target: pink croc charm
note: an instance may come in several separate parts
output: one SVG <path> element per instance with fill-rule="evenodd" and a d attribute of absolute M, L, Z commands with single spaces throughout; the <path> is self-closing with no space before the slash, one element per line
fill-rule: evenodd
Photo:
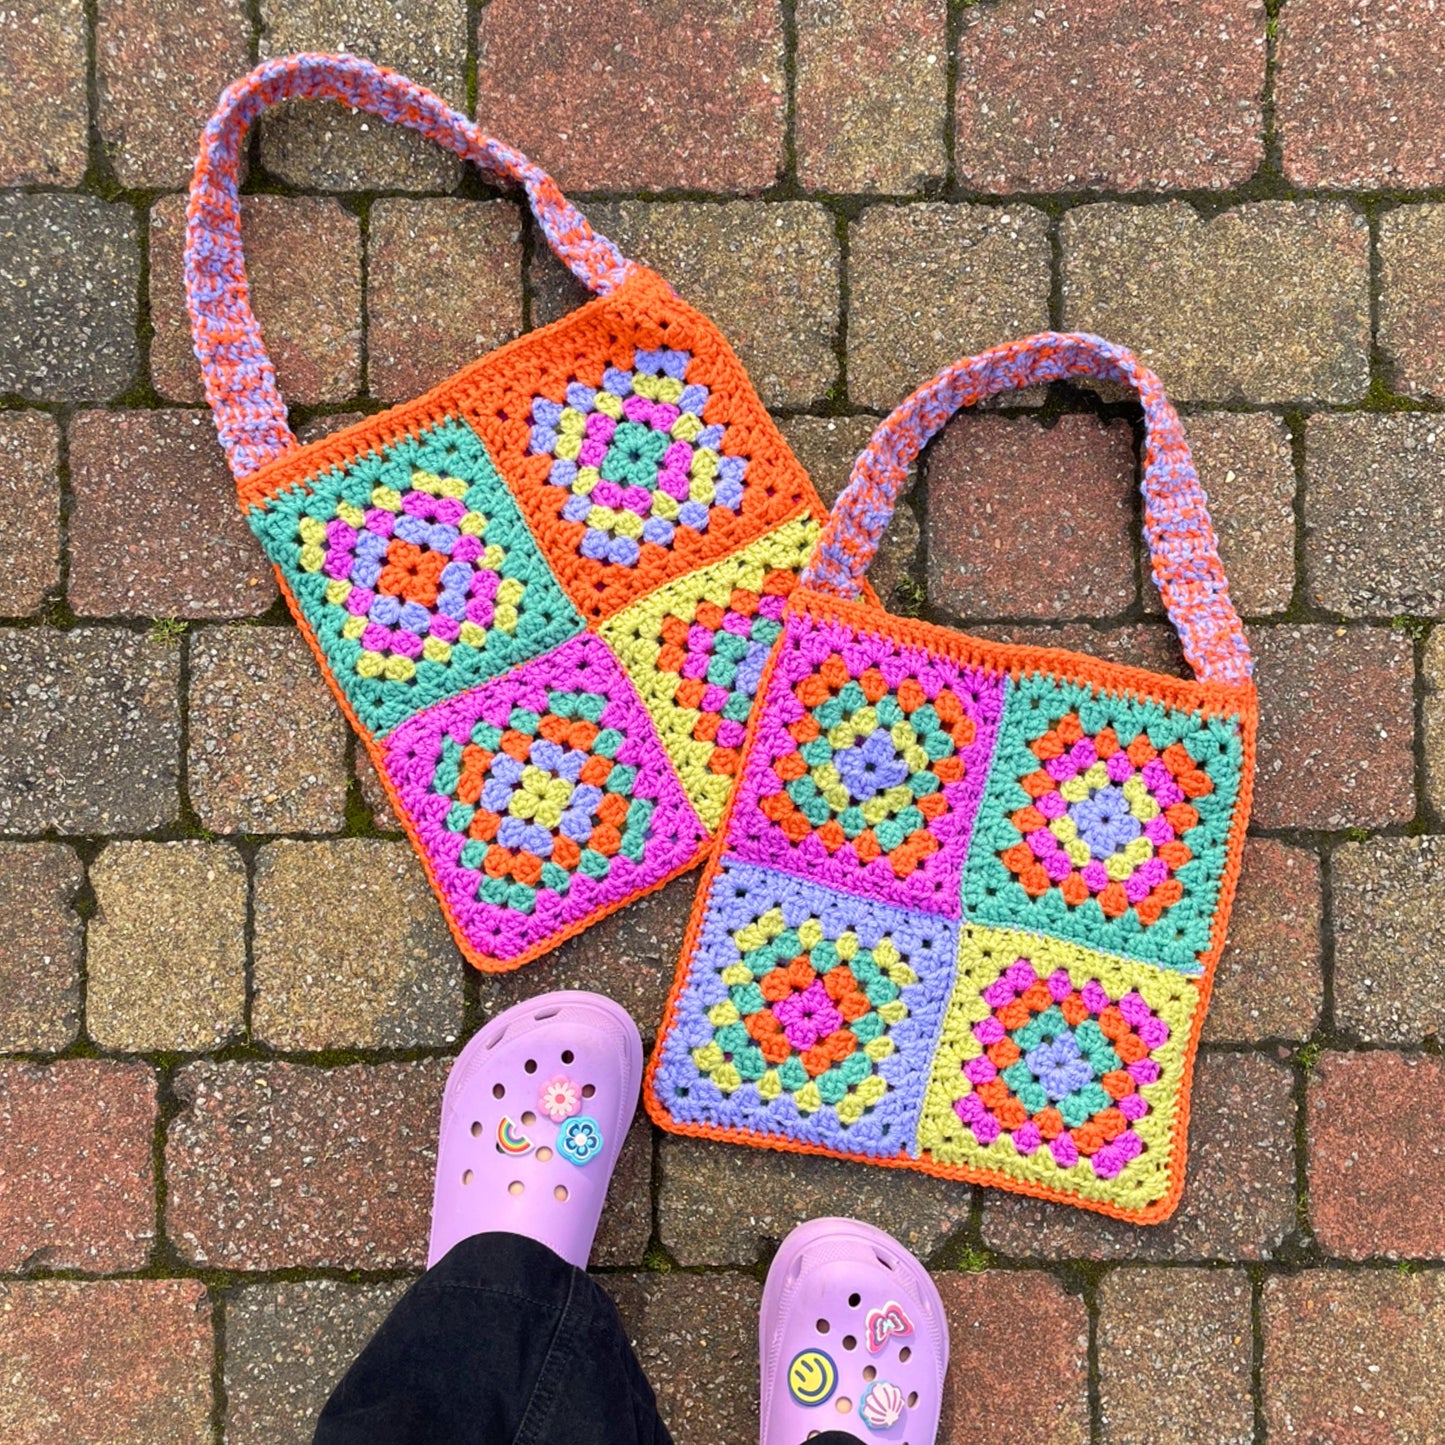
<path fill-rule="evenodd" d="M 464 1048 L 452 1068 L 443 1099 L 428 1266 L 462 1240 L 479 1232 L 510 1232 L 536 1239 L 576 1266 L 585 1268 L 614 1166 L 636 1109 L 642 1068 L 641 1042 L 633 1021 L 617 1003 L 590 993 L 561 992 L 544 995 L 504 1012 L 484 1026 Z M 549 1095 L 570 1093 L 574 1111 L 585 1100 L 590 1113 L 556 1119 L 548 1109 Z M 537 1077 L 548 1080 L 538 1109 Z"/>
<path fill-rule="evenodd" d="M 581 1105 L 579 1087 L 566 1075 L 558 1074 L 546 1082 L 541 1088 L 539 1100 L 542 1111 L 552 1121 L 559 1124 L 580 1112 Z"/>
<path fill-rule="evenodd" d="M 901 1445 L 930 1445 L 936 1435 L 948 1354 L 947 1326 L 938 1292 L 921 1264 L 888 1235 L 860 1222 L 824 1218 L 799 1226 L 783 1243 L 769 1271 L 760 1312 L 761 1445 L 789 1445 L 831 1429 L 858 1433 L 854 1416 L 871 1435 Z"/>

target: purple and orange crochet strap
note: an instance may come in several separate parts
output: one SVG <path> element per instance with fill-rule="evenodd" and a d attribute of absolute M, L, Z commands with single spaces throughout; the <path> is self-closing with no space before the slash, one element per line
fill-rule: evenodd
<path fill-rule="evenodd" d="M 1253 779 L 1257 710 L 1248 646 L 1229 595 L 1207 509 L 1177 418 L 1157 378 L 1126 351 L 1090 335 L 1042 334 L 958 362 L 906 400 L 879 428 L 860 458 L 784 611 L 733 797 L 705 872 L 644 1092 L 650 1114 L 664 1129 L 774 1148 L 832 1155 L 1011 1189 L 1145 1223 L 1167 1217 L 1182 1191 L 1192 1066 L 1239 872 Z M 957 409 L 1009 388 L 1083 375 L 1125 383 L 1138 391 L 1145 413 L 1144 522 L 1155 577 L 1197 680 L 1185 681 L 1060 650 L 1002 645 L 888 614 L 856 598 L 911 461 Z"/>
<path fill-rule="evenodd" d="M 465 955 L 482 970 L 509 970 L 699 860 L 731 794 L 756 690 L 787 599 L 816 543 L 826 513 L 717 328 L 591 228 L 544 172 L 412 82 L 358 58 L 305 55 L 265 63 L 225 92 L 203 136 L 187 211 L 186 284 L 195 350 L 245 515 L 272 563 L 295 620 L 375 765 Z M 293 436 L 250 302 L 240 238 L 239 157 L 247 128 L 266 107 L 294 98 L 330 99 L 407 126 L 522 187 L 548 245 L 597 296 L 581 309 L 482 358 L 424 395 L 302 448 Z"/>

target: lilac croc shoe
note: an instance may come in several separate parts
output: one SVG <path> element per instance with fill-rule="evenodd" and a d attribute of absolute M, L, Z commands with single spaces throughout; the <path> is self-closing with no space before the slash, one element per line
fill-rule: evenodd
<path fill-rule="evenodd" d="M 507 1010 L 485 1025 L 466 1045 L 452 1067 L 443 1097 L 428 1264 L 434 1264 L 462 1239 L 484 1231 L 506 1231 L 534 1238 L 577 1267 L 585 1268 L 614 1166 L 636 1109 L 642 1070 L 642 1048 L 637 1028 L 626 1011 L 608 999 L 587 992 L 553 992 Z"/>
<path fill-rule="evenodd" d="M 938 1291 L 920 1263 L 886 1233 L 852 1220 L 824 1218 L 801 1225 L 785 1239 L 769 1271 L 760 1310 L 761 1445 L 792 1445 L 828 1430 L 844 1430 L 861 1438 L 910 1445 L 934 1445 L 949 1354 L 947 1325 Z"/>

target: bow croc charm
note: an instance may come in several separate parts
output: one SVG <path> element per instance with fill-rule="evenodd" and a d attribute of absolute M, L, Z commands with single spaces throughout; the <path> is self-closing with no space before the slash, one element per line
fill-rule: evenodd
<path fill-rule="evenodd" d="M 544 172 L 412 81 L 353 56 L 299 55 L 268 61 L 226 90 L 203 136 L 187 209 L 186 284 L 194 345 L 244 514 L 271 564 L 293 617 L 372 761 L 466 958 L 485 971 L 511 970 L 699 861 L 735 786 L 740 746 L 784 605 L 818 538 L 826 512 L 726 341 L 711 323 L 592 228 Z M 587 306 L 480 359 L 421 397 L 301 447 L 293 435 L 249 298 L 241 239 L 238 169 L 247 128 L 270 105 L 323 98 L 405 125 L 524 191 L 545 242 L 595 296 Z"/>

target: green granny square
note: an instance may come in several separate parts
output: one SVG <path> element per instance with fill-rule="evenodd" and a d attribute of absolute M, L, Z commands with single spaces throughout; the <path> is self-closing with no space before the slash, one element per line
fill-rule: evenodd
<path fill-rule="evenodd" d="M 582 620 L 549 569 L 483 443 L 467 425 L 449 419 L 328 471 L 254 509 L 248 519 L 270 558 L 281 569 L 355 714 L 369 731 L 380 737 L 424 708 L 540 655 L 583 630 Z"/>

